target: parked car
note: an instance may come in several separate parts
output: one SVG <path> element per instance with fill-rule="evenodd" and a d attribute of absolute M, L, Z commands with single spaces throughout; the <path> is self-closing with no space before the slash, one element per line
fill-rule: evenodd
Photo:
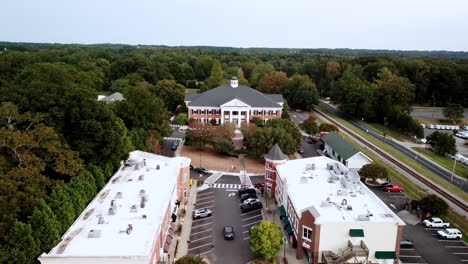
<path fill-rule="evenodd" d="M 301 148 L 298 148 L 297 152 L 301 154 L 304 154 L 304 150 L 301 146 Z"/>
<path fill-rule="evenodd" d="M 198 167 L 194 169 L 195 172 L 203 174 L 207 174 L 209 173 L 207 169 L 206 171 L 206 169 L 201 167 Z"/>
<path fill-rule="evenodd" d="M 193 170 L 194 168 L 194 167 L 191 163 L 190 165 L 190 170 Z"/>
<path fill-rule="evenodd" d="M 432 124 L 427 125 L 429 126 L 429 129 L 434 129 L 436 127 Z"/>
<path fill-rule="evenodd" d="M 179 141 L 175 141 L 172 143 L 171 150 L 175 150 L 173 151 L 177 150 L 177 149 L 179 145 Z"/>
<path fill-rule="evenodd" d="M 241 187 L 238 191 L 239 198 L 241 195 L 242 197 L 242 195 L 247 193 L 256 194 L 256 190 L 253 188 L 249 186 L 243 186 L 245 187 Z"/>
<path fill-rule="evenodd" d="M 248 199 L 251 198 L 257 198 L 257 194 L 255 193 L 244 193 L 246 194 L 242 194 L 240 198 L 240 201 L 243 202 Z"/>
<path fill-rule="evenodd" d="M 411 240 L 403 238 L 400 243 L 400 248 L 410 248 L 414 246 L 414 242 Z"/>
<path fill-rule="evenodd" d="M 258 202 L 260 202 L 260 200 L 256 198 L 249 198 L 245 200 L 241 203 L 244 204 L 248 204 Z"/>
<path fill-rule="evenodd" d="M 462 234 L 460 230 L 452 228 L 448 228 L 450 229 L 446 229 L 438 231 L 437 234 L 440 238 L 447 239 L 460 239 L 462 238 Z"/>
<path fill-rule="evenodd" d="M 389 192 L 403 192 L 404 188 L 398 185 L 394 184 L 389 184 L 384 186 L 383 190 Z"/>
<path fill-rule="evenodd" d="M 201 208 L 203 209 L 198 209 L 194 210 L 192 215 L 193 219 L 198 219 L 211 216 L 213 212 L 212 211 L 212 210 L 205 208 Z"/>
<path fill-rule="evenodd" d="M 423 224 L 427 227 L 431 227 L 444 228 L 444 229 L 450 226 L 450 223 L 448 223 L 444 222 L 441 218 L 434 217 L 423 220 Z"/>
<path fill-rule="evenodd" d="M 262 208 L 262 203 L 258 200 L 254 201 L 253 201 L 246 203 L 244 202 L 240 207 L 242 213 L 246 213 L 252 211 L 257 210 Z"/>
<path fill-rule="evenodd" d="M 226 240 L 233 240 L 234 238 L 234 231 L 232 226 L 225 226 L 223 229 L 223 233 L 225 241 Z"/>

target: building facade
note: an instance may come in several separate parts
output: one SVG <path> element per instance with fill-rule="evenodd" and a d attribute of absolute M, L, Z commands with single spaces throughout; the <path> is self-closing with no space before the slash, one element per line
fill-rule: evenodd
<path fill-rule="evenodd" d="M 249 123 L 251 119 L 258 118 L 262 120 L 266 123 L 268 120 L 281 118 L 283 106 L 283 97 L 279 94 L 265 94 L 258 91 L 247 86 L 238 84 L 238 80 L 234 77 L 231 81 L 230 85 L 224 85 L 207 91 L 202 93 L 190 93 L 185 96 L 185 100 L 188 110 L 188 117 L 202 124 L 209 124 L 213 122 L 216 124 L 223 124 L 226 122 L 234 123 L 238 128 L 243 123 Z"/>
<path fill-rule="evenodd" d="M 104 264 L 116 263 L 129 264 L 152 264 L 165 262 L 168 258 L 167 253 L 171 244 L 179 209 L 184 204 L 190 193 L 189 178 L 189 168 L 191 159 L 183 157 L 169 158 L 140 151 L 134 151 L 107 183 L 63 236 L 61 241 L 50 252 L 42 254 L 39 259 L 42 264 L 57 263 L 64 263 L 71 264 L 80 263 L 95 264 L 99 263 Z"/>
<path fill-rule="evenodd" d="M 290 244 L 296 248 L 296 259 L 306 258 L 309 263 L 366 263 L 397 264 L 404 222 L 392 211 L 371 191 L 359 180 L 359 176 L 356 171 L 350 170 L 340 163 L 324 156 L 292 160 L 283 160 L 275 165 L 274 173 L 276 181 L 273 191 Z M 266 160 L 266 175 L 270 161 Z"/>
<path fill-rule="evenodd" d="M 344 164 L 347 168 L 357 170 L 361 169 L 364 165 L 372 163 L 373 160 L 361 152 L 348 142 L 344 139 L 334 132 L 331 132 L 321 138 L 324 143 L 324 153 L 333 158 Z"/>
<path fill-rule="evenodd" d="M 269 197 L 273 197 L 277 196 L 275 190 L 278 190 L 277 185 L 277 179 L 276 166 L 283 164 L 289 159 L 281 150 L 279 146 L 275 144 L 268 154 L 264 155 L 265 163 L 265 183 L 266 193 Z M 281 193 L 279 196 L 281 197 Z"/>

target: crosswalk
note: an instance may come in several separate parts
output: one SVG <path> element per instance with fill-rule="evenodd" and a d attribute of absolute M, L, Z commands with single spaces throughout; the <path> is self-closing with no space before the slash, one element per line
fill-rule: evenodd
<path fill-rule="evenodd" d="M 179 128 L 181 126 L 176 124 L 171 124 L 171 127 L 175 128 Z"/>
<path fill-rule="evenodd" d="M 165 137 L 162 139 L 167 140 L 176 140 L 183 141 L 184 139 L 183 138 L 171 137 Z"/>
<path fill-rule="evenodd" d="M 239 189 L 241 188 L 241 184 L 227 184 L 219 183 L 215 183 L 211 185 L 211 188 L 215 188 L 230 189 Z"/>
<path fill-rule="evenodd" d="M 222 175 L 221 173 L 215 173 L 213 174 L 205 180 L 205 183 L 210 184 L 212 184 L 218 180 Z"/>

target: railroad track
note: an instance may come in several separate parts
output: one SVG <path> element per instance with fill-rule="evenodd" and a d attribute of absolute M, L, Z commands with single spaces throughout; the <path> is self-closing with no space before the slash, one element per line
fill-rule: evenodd
<path fill-rule="evenodd" d="M 429 181 L 424 177 L 407 168 L 406 166 L 399 161 L 393 158 L 381 150 L 362 138 L 352 131 L 329 117 L 320 111 L 315 110 L 315 112 L 347 133 L 368 147 L 381 155 L 403 170 L 423 183 L 459 207 L 466 212 L 468 212 L 468 205 L 463 201 L 461 201 L 440 188 Z"/>

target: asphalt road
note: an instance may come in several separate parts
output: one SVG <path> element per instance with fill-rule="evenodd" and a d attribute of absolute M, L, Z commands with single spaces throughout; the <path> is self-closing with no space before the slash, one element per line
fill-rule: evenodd
<path fill-rule="evenodd" d="M 248 243 L 249 235 L 249 228 L 253 225 L 258 224 L 262 219 L 261 210 L 251 212 L 243 214 L 240 211 L 240 202 L 236 190 L 227 188 L 210 188 L 197 193 L 197 203 L 195 208 L 209 208 L 214 211 L 213 216 L 194 221 L 192 227 L 188 255 L 200 255 L 205 257 L 212 263 L 224 263 L 231 264 L 246 263 L 256 258 L 251 251 Z M 229 186 L 231 183 L 240 182 L 238 177 L 228 176 L 223 176 L 214 183 Z M 225 240 L 223 236 L 223 230 L 224 226 L 232 226 L 234 230 L 235 240 Z"/>
<path fill-rule="evenodd" d="M 161 148 L 161 152 L 163 156 L 172 157 L 176 156 L 175 155 L 175 151 L 171 149 L 172 144 L 176 141 L 180 141 L 185 138 L 185 133 L 181 132 L 178 131 L 177 127 L 172 127 L 174 128 L 173 132 L 171 136 L 163 139 L 162 145 Z M 180 148 L 182 144 L 179 144 L 179 148 Z"/>
<path fill-rule="evenodd" d="M 468 247 L 463 241 L 443 240 L 436 236 L 436 232 L 441 229 L 426 228 L 420 223 L 416 225 L 407 224 L 404 229 L 403 234 L 403 238 L 413 240 L 415 244 L 414 248 L 406 249 L 402 249 L 400 253 L 400 260 L 404 263 L 428 263 L 432 264 L 445 263 L 449 264 L 456 263 L 466 263 L 468 260 Z M 404 209 L 405 203 L 408 199 L 404 193 L 391 193 L 383 192 L 380 187 L 369 187 L 391 210 L 397 213 Z"/>
<path fill-rule="evenodd" d="M 338 116 L 346 120 L 361 130 L 367 132 L 371 136 L 383 142 L 397 150 L 409 158 L 417 162 L 427 169 L 448 182 L 450 182 L 451 176 L 451 172 L 439 167 L 428 160 L 422 156 L 416 155 L 410 150 L 396 142 L 388 139 L 370 129 L 365 125 L 361 122 L 357 121 L 345 114 L 339 110 L 321 101 L 320 105 L 326 108 Z M 452 184 L 466 192 L 468 192 L 468 184 L 466 179 L 462 179 L 454 176 Z"/>

